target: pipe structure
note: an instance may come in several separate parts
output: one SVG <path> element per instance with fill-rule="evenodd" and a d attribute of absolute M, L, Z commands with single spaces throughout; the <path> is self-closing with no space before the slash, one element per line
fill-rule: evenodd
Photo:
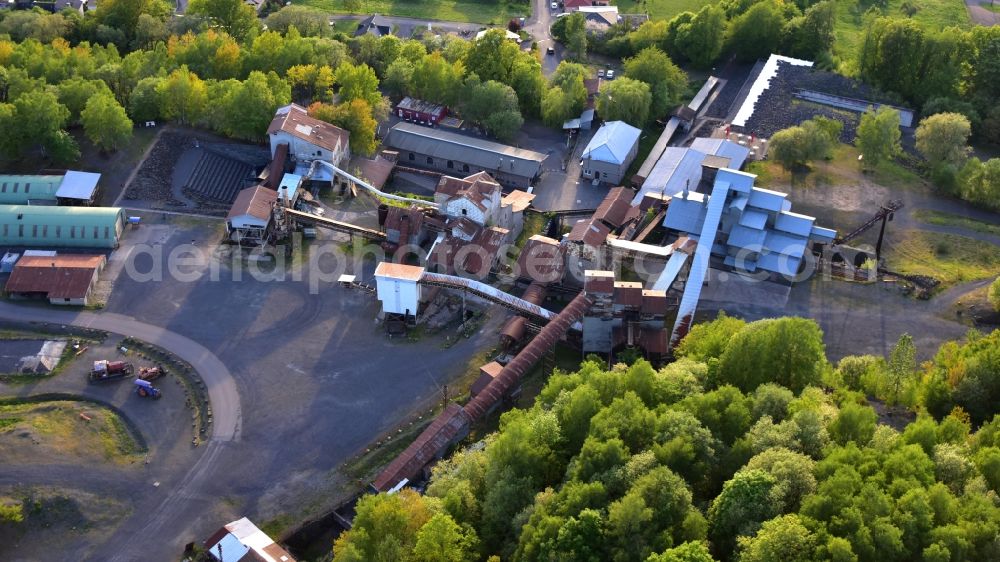
<path fill-rule="evenodd" d="M 376 196 L 391 200 L 409 203 L 420 206 L 436 209 L 440 209 L 440 205 L 433 202 L 386 193 L 349 173 L 328 162 L 320 160 L 314 160 L 311 165 L 304 179 L 310 179 L 315 173 L 318 166 L 326 167 L 336 175 L 342 176 L 365 189 Z"/>

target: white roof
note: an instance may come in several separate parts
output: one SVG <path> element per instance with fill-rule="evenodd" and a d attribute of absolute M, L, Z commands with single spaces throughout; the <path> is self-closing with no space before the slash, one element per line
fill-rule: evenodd
<path fill-rule="evenodd" d="M 583 152 L 582 158 L 617 164 L 624 164 L 629 155 L 639 138 L 641 130 L 622 121 L 612 121 L 604 124 L 594 135 Z"/>
<path fill-rule="evenodd" d="M 521 38 L 518 34 L 505 29 L 505 34 L 506 38 L 512 40 L 520 42 Z M 491 29 L 484 29 L 477 33 L 475 38 L 477 40 L 484 36 Z"/>
<path fill-rule="evenodd" d="M 753 114 L 757 101 L 763 92 L 769 87 L 771 79 L 777 74 L 779 62 L 782 62 L 798 66 L 813 66 L 813 62 L 779 55 L 772 54 L 767 61 L 752 85 L 742 105 L 737 112 L 731 124 L 743 127 Z"/>
<path fill-rule="evenodd" d="M 68 198 L 86 200 L 90 200 L 96 190 L 101 174 L 97 173 L 74 171 L 71 170 L 66 172 L 60 185 L 56 193 L 56 198 Z"/>

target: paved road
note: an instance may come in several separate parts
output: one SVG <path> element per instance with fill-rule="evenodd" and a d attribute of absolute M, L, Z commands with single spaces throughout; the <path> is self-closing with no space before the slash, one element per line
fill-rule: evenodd
<path fill-rule="evenodd" d="M 206 383 L 213 414 L 213 434 L 196 462 L 176 485 L 156 503 L 145 498 L 157 498 L 157 496 L 141 496 L 134 514 L 117 529 L 114 536 L 88 557 L 94 560 L 141 560 L 148 554 L 148 544 L 133 537 L 175 537 L 189 525 L 184 516 L 204 495 L 203 488 L 210 483 L 218 462 L 227 449 L 226 444 L 240 439 L 241 415 L 240 397 L 234 379 L 225 365 L 212 353 L 197 342 L 175 333 L 120 314 L 84 312 L 20 306 L 0 301 L 0 318 L 22 321 L 35 321 L 97 329 L 137 338 L 167 350 L 192 365 Z M 59 467 L 48 467 L 38 483 L 79 482 L 85 487 L 116 489 L 124 483 L 135 484 L 134 480 L 114 471 L 91 467 L 79 473 L 79 477 L 60 476 Z M 0 483 L 36 483 L 32 476 L 5 469 Z"/>
<path fill-rule="evenodd" d="M 986 26 L 990 26 L 1000 24 L 1000 13 L 989 10 L 982 6 L 984 0 L 965 0 L 965 4 L 970 17 L 974 23 Z M 995 2 L 996 7 L 1000 7 L 1000 2 Z"/>
<path fill-rule="evenodd" d="M 240 397 L 234 379 L 225 365 L 210 351 L 195 341 L 162 328 L 141 322 L 122 314 L 88 312 L 21 306 L 0 300 L 0 318 L 18 321 L 34 321 L 96 329 L 136 338 L 167 350 L 192 365 L 205 382 L 213 412 L 213 441 L 238 441 L 241 421 Z"/>

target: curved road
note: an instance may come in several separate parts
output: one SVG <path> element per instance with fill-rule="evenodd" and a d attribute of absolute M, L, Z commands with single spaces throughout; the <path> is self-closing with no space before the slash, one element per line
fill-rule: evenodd
<path fill-rule="evenodd" d="M 210 351 L 195 341 L 165 329 L 138 321 L 130 317 L 119 314 L 61 310 L 18 305 L 0 301 L 0 318 L 18 321 L 33 321 L 97 329 L 135 338 L 165 349 L 187 362 L 196 370 L 204 382 L 208 391 L 213 417 L 212 441 L 239 441 L 241 422 L 240 399 L 235 380 L 225 365 Z"/>
<path fill-rule="evenodd" d="M 157 505 L 137 513 L 116 530 L 113 536 L 89 558 L 96 560 L 141 560 L 149 545 L 134 537 L 159 537 L 174 536 L 171 525 L 186 525 L 184 515 L 201 497 L 202 487 L 210 482 L 212 470 L 229 442 L 239 441 L 241 424 L 240 397 L 233 377 L 225 365 L 210 351 L 195 341 L 170 331 L 119 314 L 55 310 L 0 302 L 0 318 L 18 321 L 31 321 L 70 325 L 101 330 L 139 339 L 167 350 L 190 364 L 199 374 L 207 387 L 213 416 L 213 433 L 201 456 L 182 478 L 179 485 Z M 106 475 L 91 470 L 85 483 L 97 486 L 107 482 Z M 24 476 L 17 481 L 31 481 L 30 474 L 18 475 L 11 473 L 10 477 Z"/>

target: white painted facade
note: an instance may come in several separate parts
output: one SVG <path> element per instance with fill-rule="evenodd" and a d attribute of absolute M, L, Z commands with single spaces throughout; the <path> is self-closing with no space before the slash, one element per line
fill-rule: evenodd
<path fill-rule="evenodd" d="M 302 162 L 307 162 L 319 159 L 329 162 L 338 167 L 343 167 L 349 156 L 349 144 L 342 146 L 336 151 L 331 151 L 313 144 L 287 132 L 280 130 L 269 135 L 271 154 L 275 153 L 278 145 L 285 143 L 289 145 L 289 155 L 297 161 Z"/>
<path fill-rule="evenodd" d="M 389 314 L 406 314 L 416 316 L 421 296 L 421 288 L 418 282 L 425 268 L 420 267 L 400 265 L 383 262 L 378 265 L 375 272 L 377 299 L 382 303 L 383 312 Z"/>

